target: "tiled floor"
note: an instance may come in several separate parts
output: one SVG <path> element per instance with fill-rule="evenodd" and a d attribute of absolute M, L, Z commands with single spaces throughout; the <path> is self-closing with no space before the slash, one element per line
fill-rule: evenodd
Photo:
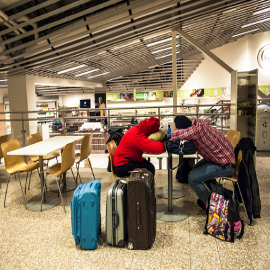
<path fill-rule="evenodd" d="M 90 155 L 96 177 L 102 184 L 101 200 L 102 228 L 98 248 L 92 251 L 81 250 L 75 247 L 74 240 L 71 233 L 70 210 L 69 205 L 74 192 L 64 193 L 64 200 L 67 212 L 65 215 L 61 204 L 50 210 L 42 212 L 31 212 L 25 209 L 19 183 L 13 179 L 10 183 L 7 196 L 7 207 L 3 208 L 4 195 L 6 187 L 7 176 L 4 166 L 0 166 L 0 181 L 2 185 L 0 192 L 0 269 L 68 269 L 72 270 L 85 269 L 196 269 L 269 269 L 270 261 L 270 247 L 268 238 L 270 234 L 270 198 L 269 194 L 270 186 L 270 173 L 269 169 L 270 159 L 270 153 L 259 153 L 257 160 L 257 174 L 260 186 L 262 206 L 261 219 L 256 220 L 255 226 L 246 226 L 243 238 L 233 243 L 225 243 L 210 236 L 204 235 L 205 213 L 196 204 L 197 197 L 188 185 L 182 185 L 187 191 L 187 195 L 183 198 L 172 201 L 176 205 L 183 205 L 191 211 L 189 217 L 182 222 L 170 223 L 157 221 L 157 233 L 156 240 L 152 248 L 146 251 L 131 251 L 126 248 L 115 248 L 107 245 L 105 239 L 105 214 L 106 194 L 110 185 L 114 180 L 111 174 L 106 171 L 107 161 L 107 155 Z M 27 193 L 27 200 L 40 192 L 40 184 L 35 171 L 31 184 L 31 189 Z M 156 186 L 166 185 L 167 179 L 167 170 L 156 170 Z M 93 178 L 89 168 L 81 167 L 82 182 L 87 182 Z M 157 203 L 165 203 L 165 199 L 157 198 Z M 49 178 L 49 186 L 54 185 L 53 178 Z M 248 224 L 241 206 L 242 216 L 246 224 Z M 157 165 L 158 161 L 152 160 Z M 178 185 L 174 180 L 174 185 Z"/>

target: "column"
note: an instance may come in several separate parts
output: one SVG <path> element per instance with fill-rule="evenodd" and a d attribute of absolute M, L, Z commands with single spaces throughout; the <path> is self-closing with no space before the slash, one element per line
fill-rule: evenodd
<path fill-rule="evenodd" d="M 36 110 L 36 104 L 35 83 L 34 76 L 30 75 L 13 75 L 8 77 L 8 88 L 9 104 L 10 112 L 19 112 L 34 111 Z M 37 132 L 37 121 L 11 121 L 11 129 L 12 139 L 18 140 L 22 147 L 26 145 L 25 137 L 30 134 Z M 11 120 L 14 119 L 20 119 L 23 117 L 24 119 L 35 118 L 37 117 L 36 113 L 23 113 L 13 114 L 11 113 L 10 116 Z"/>

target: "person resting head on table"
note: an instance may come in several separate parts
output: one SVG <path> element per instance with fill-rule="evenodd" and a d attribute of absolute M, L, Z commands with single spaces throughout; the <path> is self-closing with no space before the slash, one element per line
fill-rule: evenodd
<path fill-rule="evenodd" d="M 229 177 L 233 174 L 235 166 L 235 157 L 232 145 L 221 132 L 211 126 L 202 120 L 193 118 L 191 122 L 186 116 L 176 116 L 174 120 L 176 128 L 171 135 L 171 140 L 187 140 L 191 139 L 195 141 L 197 145 L 197 153 L 203 157 L 199 162 L 195 164 L 194 169 L 188 174 L 188 182 L 199 198 L 197 202 L 200 207 L 204 209 L 206 208 L 206 204 L 211 193 L 204 184 L 204 182 L 211 191 L 210 181 L 217 177 Z"/>
<path fill-rule="evenodd" d="M 113 162 L 114 170 L 115 174 L 119 177 L 124 177 L 131 174 L 129 172 L 137 168 L 145 168 L 152 172 L 153 176 L 155 175 L 155 167 L 151 162 L 147 160 L 142 157 L 143 152 L 154 154 L 160 154 L 165 151 L 164 143 L 160 142 L 156 142 L 148 139 L 149 135 L 158 131 L 160 126 L 159 118 L 150 117 L 148 120 L 144 120 L 137 125 L 128 130 L 124 135 L 121 140 L 118 146 L 114 155 Z"/>

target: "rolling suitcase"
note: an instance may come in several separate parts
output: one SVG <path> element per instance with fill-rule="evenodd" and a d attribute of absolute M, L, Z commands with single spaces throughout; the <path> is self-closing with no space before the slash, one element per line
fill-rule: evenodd
<path fill-rule="evenodd" d="M 94 180 L 86 184 L 80 184 L 76 189 L 73 196 L 71 203 L 70 202 L 71 214 L 72 234 L 74 237 L 76 246 L 80 244 L 82 249 L 94 249 L 97 247 L 98 237 L 101 230 L 100 202 L 100 198 L 101 184 L 99 180 Z"/>
<path fill-rule="evenodd" d="M 156 209 L 155 186 L 154 179 L 152 173 L 144 168 L 136 169 L 131 173 L 127 188 L 128 206 L 128 249 L 137 249 L 144 250 L 150 248 L 153 244 L 155 240 L 156 232 Z"/>
<path fill-rule="evenodd" d="M 106 203 L 106 239 L 107 243 L 111 245 L 120 247 L 124 247 L 127 239 L 127 183 L 123 180 L 116 180 L 110 187 L 107 194 Z"/>

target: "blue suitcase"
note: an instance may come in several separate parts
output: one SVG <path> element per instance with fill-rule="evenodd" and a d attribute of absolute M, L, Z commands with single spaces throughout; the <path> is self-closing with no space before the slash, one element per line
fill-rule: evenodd
<path fill-rule="evenodd" d="M 80 244 L 82 249 L 95 249 L 97 245 L 98 239 L 101 229 L 100 203 L 100 198 L 101 184 L 99 180 L 94 180 L 86 184 L 80 184 L 76 189 L 73 196 L 71 203 L 70 202 L 71 214 L 72 234 L 74 237 L 76 246 Z"/>

